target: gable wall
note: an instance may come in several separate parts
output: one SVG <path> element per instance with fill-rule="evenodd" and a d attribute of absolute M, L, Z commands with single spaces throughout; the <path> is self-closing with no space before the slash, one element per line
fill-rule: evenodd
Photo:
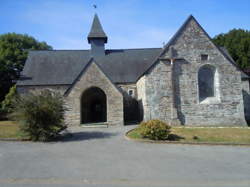
<path fill-rule="evenodd" d="M 107 99 L 107 121 L 109 125 L 117 125 L 115 124 L 123 125 L 123 98 L 122 94 L 118 90 L 100 69 L 95 63 L 91 63 L 82 74 L 75 83 L 71 89 L 66 96 L 66 102 L 68 106 L 68 110 L 66 114 L 66 120 L 69 124 L 78 125 L 80 124 L 81 116 L 81 97 L 83 92 L 89 88 L 93 87 L 97 87 L 101 89 L 105 92 Z"/>
<path fill-rule="evenodd" d="M 215 47 L 203 31 L 199 27 L 194 20 L 191 20 L 184 31 L 173 44 L 174 49 L 177 49 L 178 57 L 182 57 L 186 60 L 176 62 L 175 73 L 175 83 L 177 87 L 178 109 L 178 116 L 182 123 L 188 125 L 245 125 L 243 106 L 242 94 L 241 77 L 240 73 Z M 165 118 L 160 106 L 161 100 L 159 98 L 168 96 L 172 92 L 167 89 L 171 86 L 170 79 L 165 79 L 169 76 L 168 70 L 164 67 L 162 63 L 158 63 L 152 70 L 147 77 L 146 83 L 147 105 L 152 107 L 150 113 L 146 114 L 147 118 L 158 118 L 163 120 L 170 117 L 166 114 Z M 210 64 L 215 66 L 219 74 L 219 88 L 220 102 L 213 104 L 200 104 L 198 97 L 198 69 L 205 64 Z M 207 62 L 202 62 L 200 56 L 202 54 L 208 54 L 209 58 Z M 166 101 L 165 108 L 166 113 L 168 113 L 170 108 L 169 102 L 173 101 Z"/>

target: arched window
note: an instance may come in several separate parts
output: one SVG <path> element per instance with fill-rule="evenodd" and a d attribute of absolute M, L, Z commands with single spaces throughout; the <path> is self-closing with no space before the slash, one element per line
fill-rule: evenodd
<path fill-rule="evenodd" d="M 199 97 L 199 101 L 201 102 L 207 99 L 214 99 L 218 98 L 218 77 L 216 69 L 214 66 L 208 64 L 201 67 L 198 72 L 198 85 Z"/>

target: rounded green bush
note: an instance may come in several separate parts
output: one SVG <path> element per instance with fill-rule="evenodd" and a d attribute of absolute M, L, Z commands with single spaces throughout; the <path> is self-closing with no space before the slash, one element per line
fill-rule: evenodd
<path fill-rule="evenodd" d="M 39 93 L 31 93 L 27 95 L 22 96 L 17 100 L 15 105 L 14 112 L 12 115 L 16 121 L 20 124 L 21 131 L 33 141 L 48 141 L 53 139 L 58 136 L 60 132 L 68 127 L 64 124 L 64 113 L 66 109 L 64 103 L 63 96 L 58 93 L 55 93 L 48 90 L 45 90 Z"/>
<path fill-rule="evenodd" d="M 158 120 L 154 119 L 156 120 L 150 120 L 146 122 L 142 122 L 139 127 L 141 130 L 141 136 L 144 138 L 148 138 L 152 140 L 166 140 L 168 137 L 171 131 L 170 132 L 171 127 L 166 123 L 162 121 Z"/>

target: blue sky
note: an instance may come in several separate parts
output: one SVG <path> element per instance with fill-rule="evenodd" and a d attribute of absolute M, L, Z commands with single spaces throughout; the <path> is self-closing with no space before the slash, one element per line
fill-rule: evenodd
<path fill-rule="evenodd" d="M 207 32 L 212 37 L 220 33 L 226 32 L 234 28 L 250 29 L 250 0 L 0 0 L 0 34 L 9 32 L 24 33 L 31 35 L 40 41 L 45 41 L 56 49 L 88 49 L 89 45 L 86 38 L 90 29 L 94 13 L 97 12 L 109 40 L 106 48 L 131 48 L 160 47 L 170 39 L 190 14 L 194 16 Z M 99 7 L 94 11 L 93 4 L 95 4 Z"/>

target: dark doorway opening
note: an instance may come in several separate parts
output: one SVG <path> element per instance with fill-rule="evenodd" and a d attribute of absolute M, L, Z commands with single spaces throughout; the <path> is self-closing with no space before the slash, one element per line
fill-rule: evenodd
<path fill-rule="evenodd" d="M 140 112 L 139 103 L 136 99 L 129 96 L 125 96 L 124 101 L 124 119 L 125 125 L 130 125 L 135 124 L 141 121 L 142 121 Z"/>
<path fill-rule="evenodd" d="M 93 87 L 88 89 L 82 94 L 81 101 L 81 124 L 88 123 L 93 123 L 106 122 L 107 120 L 107 108 L 106 95 L 102 89 L 95 87 Z"/>

